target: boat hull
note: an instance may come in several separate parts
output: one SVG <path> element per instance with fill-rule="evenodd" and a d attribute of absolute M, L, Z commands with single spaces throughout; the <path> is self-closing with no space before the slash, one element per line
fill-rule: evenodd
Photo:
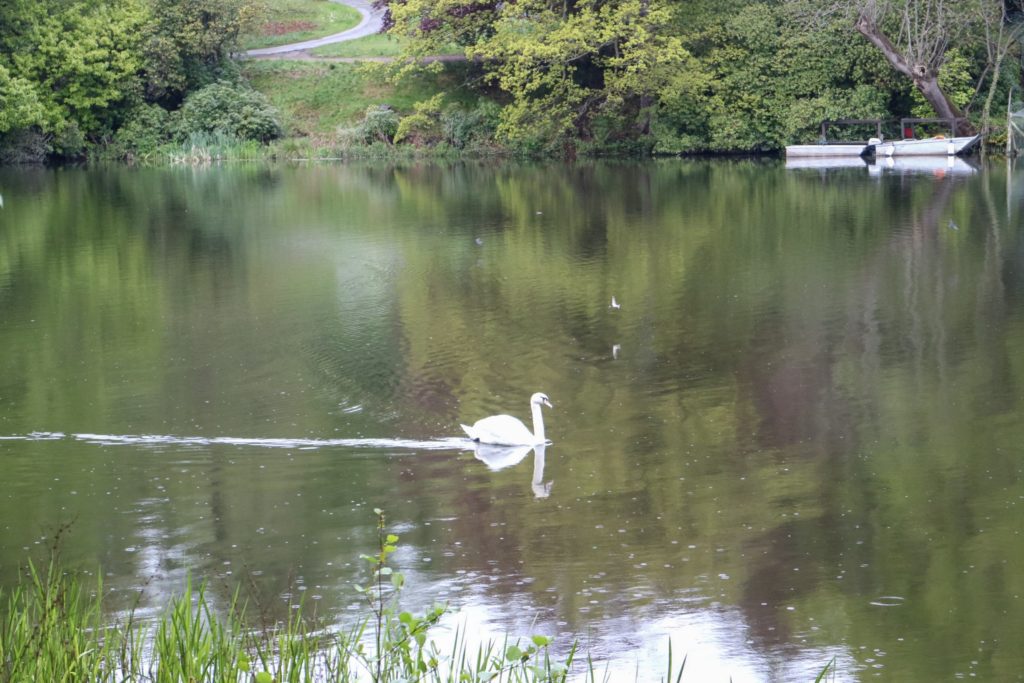
<path fill-rule="evenodd" d="M 858 158 L 866 155 L 871 146 L 863 143 L 841 143 L 837 144 L 820 144 L 792 145 L 786 146 L 786 158 L 821 158 L 844 157 Z"/>
<path fill-rule="evenodd" d="M 980 141 L 980 136 L 963 136 L 963 137 L 896 140 L 884 142 L 875 146 L 875 158 L 899 156 L 953 156 L 963 154 L 971 150 Z"/>

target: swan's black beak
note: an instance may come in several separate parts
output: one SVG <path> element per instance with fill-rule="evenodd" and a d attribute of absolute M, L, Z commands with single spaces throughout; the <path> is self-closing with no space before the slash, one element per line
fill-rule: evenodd
<path fill-rule="evenodd" d="M 550 408 L 553 408 L 553 404 L 551 403 L 549 399 L 545 398 L 543 401 L 544 405 L 545 405 Z"/>

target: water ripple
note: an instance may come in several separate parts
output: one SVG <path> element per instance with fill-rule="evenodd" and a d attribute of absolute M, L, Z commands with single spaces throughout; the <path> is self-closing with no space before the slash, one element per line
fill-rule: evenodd
<path fill-rule="evenodd" d="M 68 438 L 79 441 L 99 445 L 122 445 L 165 446 L 169 445 L 200 446 L 214 445 L 247 446 L 277 449 L 343 447 L 352 448 L 430 450 L 473 450 L 473 442 L 464 438 L 453 437 L 431 440 L 372 438 L 346 439 L 270 438 L 179 436 L 171 435 L 122 435 L 79 433 L 68 435 L 57 432 L 33 432 L 25 435 L 0 436 L 0 440 L 43 441 Z"/>

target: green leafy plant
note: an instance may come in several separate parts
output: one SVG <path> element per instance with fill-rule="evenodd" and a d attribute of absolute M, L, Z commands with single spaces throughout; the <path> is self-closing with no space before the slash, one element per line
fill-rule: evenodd
<path fill-rule="evenodd" d="M 414 113 L 402 118 L 394 137 L 394 142 L 408 141 L 414 144 L 427 144 L 437 141 L 441 136 L 441 107 L 444 97 L 444 93 L 438 93 L 428 99 L 417 103 L 413 105 Z"/>
<path fill-rule="evenodd" d="M 370 673 L 374 681 L 393 680 L 396 671 L 423 675 L 438 668 L 439 661 L 436 645 L 427 642 L 427 632 L 447 611 L 447 605 L 436 605 L 420 617 L 399 609 L 399 597 L 405 582 L 404 575 L 389 566 L 389 558 L 397 550 L 398 536 L 387 532 L 385 516 L 382 510 L 374 509 L 377 519 L 378 551 L 373 555 L 360 555 L 371 566 L 371 581 L 365 586 L 356 585 L 356 590 L 363 594 L 370 610 L 374 641 L 374 650 L 368 653 L 360 645 L 352 652 Z"/>
<path fill-rule="evenodd" d="M 178 114 L 177 129 L 179 139 L 184 139 L 195 133 L 217 133 L 235 137 L 241 140 L 255 140 L 263 142 L 280 137 L 282 131 L 277 112 L 262 94 L 250 88 L 220 80 L 197 91 L 186 98 Z"/>
<path fill-rule="evenodd" d="M 367 108 L 363 119 L 355 129 L 355 136 L 358 141 L 367 144 L 379 141 L 389 144 L 393 142 L 399 127 L 399 116 L 392 108 L 386 105 L 372 105 Z"/>

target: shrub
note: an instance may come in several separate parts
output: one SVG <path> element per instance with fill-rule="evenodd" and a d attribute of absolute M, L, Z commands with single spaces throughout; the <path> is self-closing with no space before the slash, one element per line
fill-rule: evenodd
<path fill-rule="evenodd" d="M 52 150 L 49 137 L 35 128 L 26 128 L 12 131 L 4 135 L 0 135 L 0 164 L 39 164 L 44 163 Z"/>
<path fill-rule="evenodd" d="M 178 139 L 184 139 L 195 133 L 218 133 L 244 140 L 257 140 L 263 142 L 280 137 L 282 133 L 277 112 L 263 94 L 247 87 L 222 81 L 207 86 L 188 96 L 179 111 L 176 131 Z"/>
<path fill-rule="evenodd" d="M 368 144 L 377 141 L 388 143 L 392 143 L 399 128 L 399 118 L 396 112 L 388 105 L 373 105 L 367 108 L 363 119 L 354 130 L 356 141 Z"/>
<path fill-rule="evenodd" d="M 497 127 L 500 108 L 497 104 L 484 99 L 476 108 L 467 111 L 459 108 L 453 108 L 445 111 L 440 118 L 443 138 L 445 142 L 455 148 L 462 149 L 472 145 L 492 140 Z"/>
<path fill-rule="evenodd" d="M 82 130 L 76 121 L 70 119 L 61 129 L 53 134 L 51 145 L 51 153 L 57 157 L 65 159 L 79 159 L 85 155 L 88 144 Z"/>
<path fill-rule="evenodd" d="M 416 145 L 430 144 L 439 140 L 442 134 L 441 119 L 441 104 L 445 94 L 439 93 L 427 100 L 414 104 L 414 113 L 404 117 L 400 121 L 394 139 L 396 143 L 407 140 Z"/>
<path fill-rule="evenodd" d="M 163 144 L 171 140 L 171 116 L 166 110 L 157 105 L 144 104 L 137 107 L 130 112 L 123 126 L 114 134 L 110 149 L 114 156 L 121 158 L 142 157 L 153 153 Z"/>

